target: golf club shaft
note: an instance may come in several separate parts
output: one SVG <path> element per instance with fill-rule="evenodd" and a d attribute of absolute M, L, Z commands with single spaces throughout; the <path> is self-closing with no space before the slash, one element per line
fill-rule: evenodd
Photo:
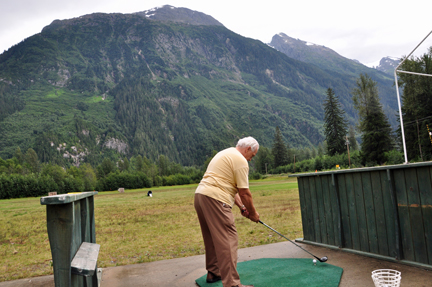
<path fill-rule="evenodd" d="M 317 259 L 321 262 L 321 259 L 314 255 L 308 251 L 304 249 L 300 246 L 298 245 L 294 242 L 283 235 L 271 227 L 260 220 L 259 221 L 259 222 L 276 233 L 282 237 L 286 239 L 295 245 L 300 248 L 304 251 L 311 255 Z"/>

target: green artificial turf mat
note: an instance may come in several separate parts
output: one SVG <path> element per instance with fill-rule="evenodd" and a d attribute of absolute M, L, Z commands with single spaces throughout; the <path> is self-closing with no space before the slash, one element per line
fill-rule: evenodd
<path fill-rule="evenodd" d="M 318 262 L 314 265 L 312 259 L 286 259 L 264 258 L 243 262 L 239 262 L 237 266 L 237 270 L 240 276 L 241 283 L 246 285 L 251 284 L 257 287 L 281 287 L 288 286 L 293 287 L 297 286 L 320 287 L 335 287 L 339 286 L 343 270 L 342 268 L 325 263 Z M 205 282 L 207 274 L 195 280 L 200 287 L 222 287 L 222 282 L 210 283 Z"/>

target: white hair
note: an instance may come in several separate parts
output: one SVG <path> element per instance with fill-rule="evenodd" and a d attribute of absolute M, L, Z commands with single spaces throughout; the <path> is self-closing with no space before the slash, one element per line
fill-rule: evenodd
<path fill-rule="evenodd" d="M 251 147 L 252 151 L 254 152 L 258 150 L 259 148 L 259 144 L 256 139 L 253 139 L 255 138 L 248 136 L 250 137 L 247 137 L 240 139 L 237 143 L 236 147 L 240 147 L 243 148 L 247 147 Z"/>

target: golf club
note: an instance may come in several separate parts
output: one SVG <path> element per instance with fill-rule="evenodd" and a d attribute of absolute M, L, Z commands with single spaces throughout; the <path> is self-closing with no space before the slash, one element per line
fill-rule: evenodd
<path fill-rule="evenodd" d="M 328 259 L 328 257 L 326 256 L 319 258 L 311 253 L 300 246 L 277 231 L 260 220 L 259 221 L 259 222 L 276 233 L 282 237 L 286 239 L 295 245 L 300 248 L 304 251 L 311 255 L 321 262 L 326 262 Z"/>

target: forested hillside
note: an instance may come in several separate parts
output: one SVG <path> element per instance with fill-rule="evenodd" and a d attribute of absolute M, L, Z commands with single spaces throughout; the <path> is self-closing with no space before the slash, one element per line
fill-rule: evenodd
<path fill-rule="evenodd" d="M 337 73 L 326 71 L 317 66 L 293 59 L 261 42 L 243 37 L 227 29 L 197 11 L 200 21 L 168 21 L 162 17 L 157 20 L 148 19 L 146 13 L 126 14 L 93 14 L 62 21 L 57 20 L 37 34 L 27 39 L 0 55 L 0 158 L 11 158 L 18 146 L 22 151 L 33 148 L 41 161 L 61 164 L 100 163 L 102 159 L 138 155 L 154 160 L 163 155 L 183 165 L 202 165 L 212 151 L 234 145 L 239 137 L 252 135 L 264 146 L 272 145 L 275 127 L 278 126 L 286 142 L 293 147 L 316 146 L 323 141 L 323 102 L 327 88 L 331 87 L 343 101 L 348 118 L 356 117 L 350 99 L 351 82 L 347 82 Z M 188 14 L 182 9 L 182 19 Z"/>

